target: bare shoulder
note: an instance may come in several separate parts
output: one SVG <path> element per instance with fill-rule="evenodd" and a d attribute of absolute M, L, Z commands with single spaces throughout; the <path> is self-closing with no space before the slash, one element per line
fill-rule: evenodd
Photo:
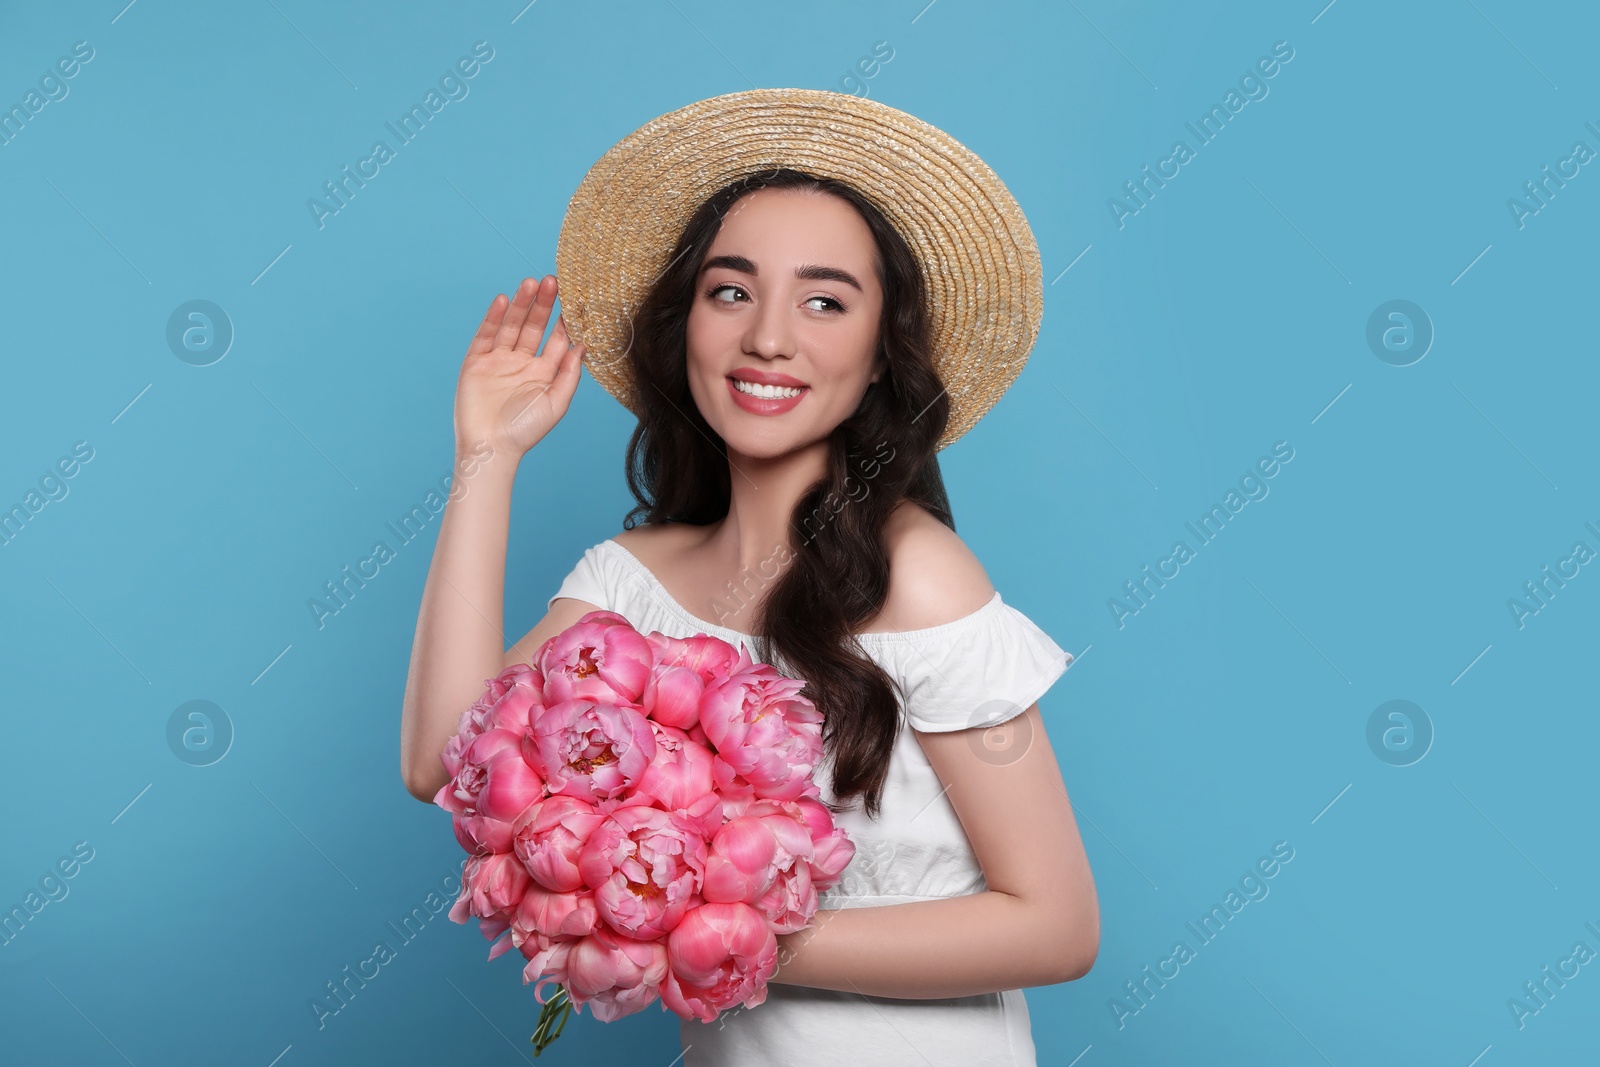
<path fill-rule="evenodd" d="M 642 525 L 629 529 L 625 529 L 612 535 L 610 539 L 618 543 L 631 552 L 638 548 L 644 548 L 647 542 L 654 539 L 658 535 L 660 527 L 648 525 Z"/>
<path fill-rule="evenodd" d="M 656 563 L 669 558 L 685 547 L 696 532 L 703 534 L 703 528 L 684 523 L 642 524 L 615 534 L 610 538 L 653 569 Z"/>
<path fill-rule="evenodd" d="M 880 618 L 883 628 L 898 630 L 922 629 L 955 621 L 979 610 L 993 598 L 995 589 L 983 565 L 955 532 L 917 503 L 904 500 L 891 515 L 885 527 L 885 539 L 890 558 L 890 587 Z"/>
<path fill-rule="evenodd" d="M 627 548 L 641 547 L 658 539 L 663 530 L 670 529 L 671 524 L 642 524 L 629 529 L 623 529 L 610 538 Z"/>

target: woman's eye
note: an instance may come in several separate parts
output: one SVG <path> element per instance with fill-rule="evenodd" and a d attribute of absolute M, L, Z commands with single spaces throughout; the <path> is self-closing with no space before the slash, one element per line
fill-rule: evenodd
<path fill-rule="evenodd" d="M 748 300 L 747 294 L 739 287 L 730 283 L 725 283 L 708 289 L 706 295 L 715 302 L 730 303 L 740 302 L 740 298 Z M 829 306 L 813 308 L 813 310 L 836 313 L 846 310 L 844 305 L 834 298 L 825 296 L 813 296 L 804 302 L 809 305 L 818 300 Z M 732 299 L 724 299 L 720 294 L 730 292 L 738 295 Z"/>

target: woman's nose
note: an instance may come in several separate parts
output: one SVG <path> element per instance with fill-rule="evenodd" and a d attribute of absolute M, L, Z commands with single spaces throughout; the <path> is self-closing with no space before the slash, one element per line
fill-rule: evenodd
<path fill-rule="evenodd" d="M 782 303 L 775 301 L 765 301 L 750 318 L 746 342 L 747 350 L 764 358 L 793 355 L 793 337 L 788 310 Z"/>

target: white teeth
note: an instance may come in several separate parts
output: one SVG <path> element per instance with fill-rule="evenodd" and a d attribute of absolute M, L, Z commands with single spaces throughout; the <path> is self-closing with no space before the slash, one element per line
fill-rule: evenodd
<path fill-rule="evenodd" d="M 734 387 L 740 391 L 760 398 L 771 399 L 787 398 L 799 395 L 802 389 L 797 387 L 783 387 L 754 383 L 739 379 L 734 379 Z"/>

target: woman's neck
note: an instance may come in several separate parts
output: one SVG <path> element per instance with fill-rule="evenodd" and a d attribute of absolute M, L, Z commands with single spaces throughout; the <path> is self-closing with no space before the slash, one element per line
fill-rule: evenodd
<path fill-rule="evenodd" d="M 744 456 L 729 450 L 730 504 L 727 516 L 713 526 L 702 547 L 730 573 L 772 573 L 774 568 L 794 554 L 797 541 L 809 535 L 803 522 L 798 529 L 791 525 L 796 504 L 805 492 L 826 474 L 829 441 L 824 439 L 778 457 L 764 458 Z"/>

